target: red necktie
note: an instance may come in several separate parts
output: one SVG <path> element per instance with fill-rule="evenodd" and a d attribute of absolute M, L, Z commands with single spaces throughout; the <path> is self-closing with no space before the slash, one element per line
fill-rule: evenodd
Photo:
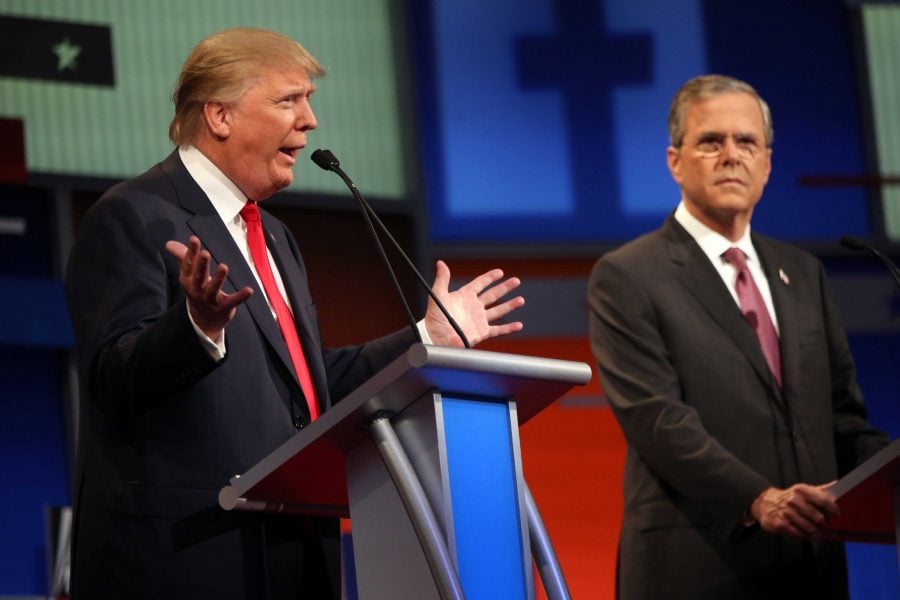
<path fill-rule="evenodd" d="M 282 334 L 288 348 L 293 365 L 309 408 L 311 422 L 316 420 L 320 414 L 311 375 L 303 351 L 293 317 L 276 284 L 270 265 L 258 205 L 254 202 L 247 202 L 240 212 L 247 225 L 248 242 L 251 256 L 275 315 Z"/>
<path fill-rule="evenodd" d="M 723 258 L 737 269 L 735 285 L 741 311 L 745 319 L 754 330 L 768 365 L 779 387 L 782 386 L 779 340 L 769 313 L 762 296 L 748 269 L 745 254 L 738 248 L 732 247 L 722 254 Z"/>

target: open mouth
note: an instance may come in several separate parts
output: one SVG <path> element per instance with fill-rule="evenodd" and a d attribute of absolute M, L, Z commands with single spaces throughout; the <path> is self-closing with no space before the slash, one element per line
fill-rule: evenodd
<path fill-rule="evenodd" d="M 289 157 L 292 162 L 296 160 L 296 156 L 299 149 L 298 147 L 283 147 L 279 148 L 279 152 Z"/>

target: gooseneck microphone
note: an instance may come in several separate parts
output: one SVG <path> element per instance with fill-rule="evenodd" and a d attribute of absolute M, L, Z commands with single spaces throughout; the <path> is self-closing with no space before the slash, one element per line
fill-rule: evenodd
<path fill-rule="evenodd" d="M 843 236 L 840 241 L 841 245 L 850 249 L 857 250 L 864 250 L 871 253 L 882 261 L 887 268 L 898 288 L 900 288 L 900 270 L 897 266 L 891 259 L 884 255 L 873 246 L 864 242 L 859 238 L 852 236 Z"/>
<path fill-rule="evenodd" d="M 378 249 L 383 262 L 390 275 L 396 291 L 402 303 L 411 326 L 420 342 L 421 336 L 408 303 L 402 291 L 395 272 L 386 254 L 381 240 L 374 227 L 373 220 L 397 250 L 425 290 L 445 317 L 466 348 L 471 348 L 470 343 L 458 324 L 443 304 L 432 291 L 430 286 L 386 226 L 349 177 L 341 168 L 338 160 L 330 150 L 324 149 L 316 149 L 311 156 L 311 160 L 324 170 L 336 173 L 345 183 L 358 203 L 371 235 Z"/>

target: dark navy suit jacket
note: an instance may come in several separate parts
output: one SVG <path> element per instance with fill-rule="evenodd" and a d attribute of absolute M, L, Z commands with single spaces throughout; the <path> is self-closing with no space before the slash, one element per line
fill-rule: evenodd
<path fill-rule="evenodd" d="M 242 473 L 297 432 L 292 415 L 308 413 L 281 334 L 255 278 L 211 203 L 191 177 L 176 152 L 144 174 L 110 189 L 86 215 L 71 253 L 65 285 L 77 343 L 81 397 L 73 563 L 74 592 L 78 598 L 247 598 L 294 597 L 303 591 L 310 597 L 334 595 L 334 552 L 320 548 L 334 532 L 327 522 L 227 513 L 218 508 L 216 493 L 233 475 Z M 281 222 L 262 210 L 268 245 L 283 278 L 323 411 L 414 343 L 411 332 L 403 331 L 360 346 L 323 350 L 314 305 L 309 293 L 305 268 L 294 238 Z M 216 264 L 226 263 L 230 270 L 224 291 L 232 292 L 251 285 L 256 291 L 226 327 L 226 359 L 216 364 L 202 346 L 189 321 L 177 261 L 163 247 L 169 239 L 185 243 L 190 235 L 198 236 Z"/>

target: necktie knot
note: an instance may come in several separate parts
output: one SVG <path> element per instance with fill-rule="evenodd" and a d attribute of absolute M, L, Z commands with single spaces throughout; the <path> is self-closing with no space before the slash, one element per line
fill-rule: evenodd
<path fill-rule="evenodd" d="M 257 203 L 248 201 L 241 210 L 240 214 L 245 221 L 249 223 L 252 222 L 260 222 L 260 214 L 259 209 Z"/>
<path fill-rule="evenodd" d="M 729 263 L 735 266 L 740 271 L 741 271 L 747 268 L 746 256 L 742 250 L 736 247 L 731 247 L 722 254 L 723 258 Z"/>

